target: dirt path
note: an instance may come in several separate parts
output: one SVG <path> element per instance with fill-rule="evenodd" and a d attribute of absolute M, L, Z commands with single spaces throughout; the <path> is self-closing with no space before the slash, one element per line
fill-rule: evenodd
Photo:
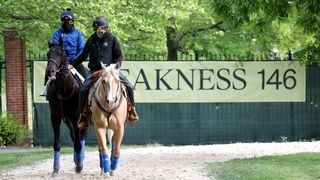
<path fill-rule="evenodd" d="M 111 177 L 108 179 L 121 180 L 137 180 L 174 179 L 193 180 L 198 179 L 205 180 L 210 179 L 207 175 L 205 169 L 207 162 L 218 162 L 225 161 L 236 158 L 245 158 L 257 156 L 290 154 L 300 152 L 320 152 L 320 141 L 314 142 L 270 143 L 242 143 L 218 145 L 188 146 L 164 147 L 156 147 L 129 149 L 123 150 L 118 170 L 115 177 Z M 84 169 L 81 174 L 75 174 L 71 155 L 61 156 L 61 167 L 59 175 L 52 179 L 50 175 L 52 168 L 53 160 L 45 160 L 37 163 L 31 166 L 17 168 L 8 172 L 1 172 L 0 179 L 8 180 L 15 179 L 31 180 L 54 179 L 103 179 L 100 175 L 98 156 L 98 152 L 87 152 L 85 161 Z"/>

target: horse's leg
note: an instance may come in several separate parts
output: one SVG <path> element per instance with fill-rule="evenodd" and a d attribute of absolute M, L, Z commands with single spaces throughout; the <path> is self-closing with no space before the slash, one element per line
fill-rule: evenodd
<path fill-rule="evenodd" d="M 80 152 L 82 159 L 83 162 L 85 155 L 85 139 L 87 135 L 87 129 L 79 129 L 80 133 L 80 138 L 79 136 L 80 140 L 81 148 L 81 154 Z M 77 125 L 78 123 L 76 122 L 75 124 Z"/>
<path fill-rule="evenodd" d="M 112 141 L 114 140 L 112 140 L 113 136 L 114 133 L 112 129 L 108 128 L 107 133 L 108 140 L 110 147 L 111 151 L 111 155 L 114 149 L 114 146 Z"/>
<path fill-rule="evenodd" d="M 95 123 L 94 127 L 98 143 L 99 149 L 99 158 L 101 159 L 100 161 L 103 167 L 104 173 L 109 174 L 110 172 L 110 161 L 108 155 L 108 150 L 106 144 L 106 127 L 104 126 L 97 126 Z M 101 151 L 101 156 L 100 154 Z"/>
<path fill-rule="evenodd" d="M 72 118 L 68 117 L 66 118 L 66 122 L 65 122 L 69 130 L 70 136 L 72 140 L 73 144 L 75 141 L 75 130 L 74 126 L 72 122 Z"/>
<path fill-rule="evenodd" d="M 101 175 L 104 171 L 103 168 L 102 155 L 101 149 L 98 145 L 99 155 L 99 165 L 100 163 Z"/>
<path fill-rule="evenodd" d="M 80 137 L 78 138 L 80 138 L 81 148 L 81 152 L 83 152 L 82 155 L 83 155 L 83 159 L 81 160 L 84 160 L 85 144 L 85 139 L 87 135 L 87 129 L 79 129 L 80 133 Z M 76 122 L 75 124 L 77 125 L 79 123 Z"/>
<path fill-rule="evenodd" d="M 76 166 L 75 171 L 76 173 L 80 173 L 82 170 L 83 166 L 83 162 L 85 154 L 85 138 L 81 139 L 81 131 L 77 126 L 77 118 L 80 118 L 77 116 L 73 117 L 75 118 L 70 119 L 70 123 L 72 120 L 72 128 L 74 132 L 74 161 Z M 70 128 L 69 128 L 70 130 L 72 129 Z"/>
<path fill-rule="evenodd" d="M 119 161 L 120 155 L 120 150 L 123 137 L 124 133 L 124 126 L 122 125 L 120 125 L 119 129 L 117 129 L 114 133 L 112 140 L 112 145 L 111 162 L 111 171 L 110 175 L 112 176 L 114 175 L 114 171 L 117 169 Z"/>
<path fill-rule="evenodd" d="M 52 175 L 55 176 L 58 174 L 60 167 L 60 150 L 61 146 L 60 141 L 60 133 L 61 117 L 60 117 L 54 113 L 51 113 L 51 121 L 53 129 L 54 135 L 54 142 L 53 146 L 54 152 L 54 159 L 53 170 Z"/>

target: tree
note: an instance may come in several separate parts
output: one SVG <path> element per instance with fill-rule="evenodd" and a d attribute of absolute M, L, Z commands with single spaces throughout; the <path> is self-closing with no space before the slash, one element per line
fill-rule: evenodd
<path fill-rule="evenodd" d="M 177 60 L 177 51 L 187 52 L 189 48 L 188 45 L 188 39 L 193 39 L 198 32 L 208 31 L 208 33 L 212 33 L 211 29 L 218 31 L 222 30 L 221 26 L 222 22 L 217 22 L 208 14 L 206 10 L 197 0 L 177 1 L 166 0 L 158 1 L 135 0 L 131 1 L 98 1 L 94 2 L 88 1 L 64 1 L 57 3 L 53 1 L 27 0 L 20 2 L 9 0 L 1 3 L 1 9 L 0 17 L 2 18 L 0 31 L 10 28 L 16 29 L 22 37 L 26 39 L 28 43 L 28 51 L 38 51 L 45 48 L 45 44 L 46 39 L 50 39 L 53 31 L 59 27 L 59 15 L 66 7 L 70 7 L 76 14 L 76 25 L 83 33 L 86 38 L 92 33 L 91 22 L 94 17 L 104 15 L 108 17 L 111 31 L 119 37 L 123 44 L 123 48 L 129 52 L 142 53 L 152 52 L 153 53 L 161 53 L 168 52 L 168 59 L 173 60 Z M 43 7 L 46 7 L 46 12 L 43 11 Z M 217 35 L 213 32 L 213 36 Z"/>
<path fill-rule="evenodd" d="M 156 53 L 167 52 L 167 60 L 178 60 L 178 51 L 187 53 L 192 44 L 188 43 L 189 40 L 195 41 L 195 37 L 197 33 L 205 31 L 213 37 L 218 35 L 214 32 L 224 30 L 221 26 L 222 22 L 216 22 L 215 20 L 203 5 L 199 4 L 197 0 L 175 1 L 168 0 L 154 1 L 137 1 L 127 1 L 117 5 L 115 5 L 113 9 L 118 12 L 117 17 L 122 23 L 116 23 L 124 32 L 122 37 L 129 51 L 137 51 L 144 53 L 151 52 Z"/>
<path fill-rule="evenodd" d="M 268 0 L 248 1 L 241 0 L 237 1 L 229 0 L 222 1 L 214 0 L 187 0 L 183 1 L 163 0 L 150 0 L 112 1 L 97 0 L 93 2 L 88 0 L 76 1 L 66 0 L 57 2 L 52 0 L 45 1 L 37 0 L 25 0 L 21 1 L 8 0 L 0 2 L 0 32 L 9 28 L 15 28 L 21 36 L 27 40 L 27 52 L 47 52 L 47 39 L 51 38 L 53 31 L 60 26 L 59 15 L 66 7 L 70 7 L 76 15 L 75 25 L 83 34 L 86 40 L 92 32 L 91 22 L 95 17 L 103 15 L 108 19 L 110 29 L 120 40 L 124 54 L 167 54 L 166 60 L 180 60 L 179 54 L 192 55 L 199 59 L 201 53 L 222 53 L 247 54 L 270 53 L 269 50 L 277 48 L 282 55 L 289 50 L 302 52 L 303 47 L 306 55 L 316 47 L 317 39 L 313 37 L 317 32 L 319 24 L 317 17 L 319 5 L 306 1 L 299 4 L 297 0 L 289 1 L 272 1 Z"/>
<path fill-rule="evenodd" d="M 242 0 L 237 1 L 229 0 L 219 1 L 221 0 L 202 0 L 203 3 L 207 3 L 211 5 L 213 14 L 217 14 L 234 27 L 241 27 L 251 25 L 261 30 L 260 31 L 272 29 L 276 25 L 287 23 L 286 26 L 291 26 L 284 29 L 278 29 L 278 32 L 285 34 L 284 32 L 293 31 L 289 41 L 293 43 L 298 40 L 296 38 L 298 33 L 306 35 L 300 38 L 305 41 L 304 46 L 299 46 L 296 53 L 302 61 L 314 61 L 314 58 L 319 58 L 319 35 L 317 35 L 320 29 L 320 19 L 318 18 L 320 14 L 320 7 L 319 3 L 315 1 L 299 0 L 283 0 L 277 1 L 271 0 L 246 1 Z M 287 29 L 291 28 L 291 30 Z"/>
<path fill-rule="evenodd" d="M 7 29 L 15 29 L 19 34 L 22 38 L 26 39 L 27 43 L 28 51 L 35 51 L 46 52 L 47 48 L 47 40 L 51 38 L 52 32 L 60 26 L 60 13 L 65 10 L 66 7 L 70 7 L 76 15 L 76 26 L 83 31 L 85 36 L 88 36 L 87 32 L 89 32 L 91 28 L 88 28 L 88 24 L 91 24 L 92 19 L 86 17 L 95 17 L 95 14 L 101 12 L 94 7 L 98 7 L 102 8 L 99 4 L 99 2 L 92 4 L 91 1 L 83 1 L 79 2 L 67 1 L 61 1 L 57 2 L 52 0 L 48 1 L 36 0 L 26 0 L 20 1 L 10 0 L 0 1 L 0 19 L 1 17 L 0 26 L 0 33 Z M 106 12 L 110 8 L 105 8 Z"/>

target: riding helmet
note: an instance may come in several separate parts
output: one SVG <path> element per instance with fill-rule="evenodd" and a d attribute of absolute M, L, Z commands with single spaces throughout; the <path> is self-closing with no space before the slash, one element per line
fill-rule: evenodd
<path fill-rule="evenodd" d="M 72 9 L 68 8 L 66 10 L 61 13 L 61 21 L 64 20 L 69 19 L 67 20 L 72 20 L 73 22 L 75 15 L 74 17 L 74 13 L 70 10 Z"/>
<path fill-rule="evenodd" d="M 108 28 L 108 23 L 106 19 L 102 17 L 98 17 L 94 19 L 92 25 L 94 28 L 101 27 Z"/>

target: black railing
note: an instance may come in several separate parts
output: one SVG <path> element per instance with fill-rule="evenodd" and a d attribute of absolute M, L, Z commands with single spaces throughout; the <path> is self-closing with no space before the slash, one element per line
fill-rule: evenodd
<path fill-rule="evenodd" d="M 2 74 L 4 68 L 5 70 L 5 63 L 1 56 L 0 57 L 0 113 L 2 113 L 2 81 L 3 79 Z"/>
<path fill-rule="evenodd" d="M 292 53 L 290 56 L 286 55 L 285 57 L 281 57 L 274 54 L 245 54 L 241 55 L 237 54 L 218 54 L 210 53 L 204 52 L 206 53 L 195 53 L 197 54 L 191 53 L 187 54 L 183 53 L 178 53 L 177 56 L 178 61 L 248 61 L 281 60 L 293 60 L 292 55 Z M 165 53 L 154 53 L 152 54 L 148 53 L 140 54 L 137 53 L 133 54 L 123 54 L 123 60 L 128 61 L 166 61 L 167 59 L 167 54 Z M 30 60 L 47 60 L 46 53 L 40 53 L 36 54 L 32 53 L 28 53 L 27 55 L 27 59 Z M 1 60 L 1 55 L 0 58 Z"/>

